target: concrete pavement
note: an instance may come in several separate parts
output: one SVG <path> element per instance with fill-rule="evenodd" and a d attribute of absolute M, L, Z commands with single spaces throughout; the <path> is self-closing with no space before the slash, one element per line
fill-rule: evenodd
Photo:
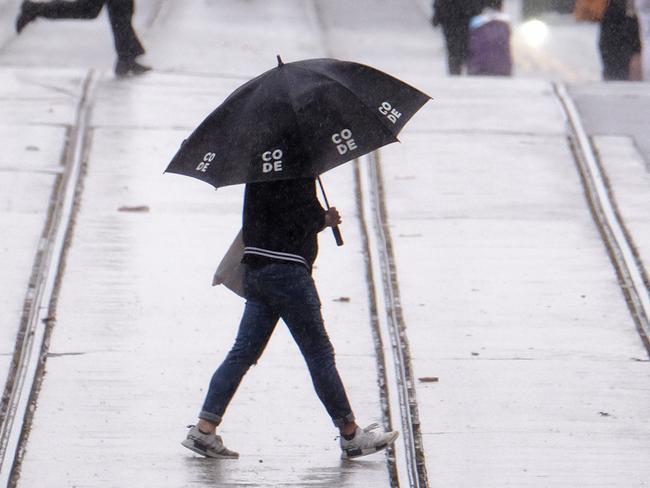
<path fill-rule="evenodd" d="M 453 86 L 435 83 L 439 99 L 454 101 L 441 104 L 416 121 L 401 145 L 382 150 L 391 228 L 396 244 L 399 279 L 409 336 L 430 339 L 413 341 L 413 361 L 416 377 L 439 377 L 439 383 L 417 383 L 430 480 L 441 486 L 646 486 L 641 467 L 647 452 L 648 430 L 638 413 L 648 406 L 649 374 L 647 358 L 588 207 L 584 199 L 557 100 L 548 83 L 493 84 L 488 91 L 503 104 L 497 114 L 490 99 L 472 96 L 490 85 L 484 80 L 462 80 Z M 649 187 L 638 185 L 623 192 L 627 205 L 641 211 Z M 640 170 L 609 153 L 605 161 L 620 173 Z M 548 115 L 525 113 L 538 105 L 549 109 Z M 462 127 L 448 127 L 451 120 L 462 120 Z M 497 121 L 485 116 L 492 111 Z"/>
<path fill-rule="evenodd" d="M 287 332 L 280 326 L 259 365 L 251 370 L 230 409 L 222 430 L 226 443 L 243 454 L 238 462 L 218 463 L 198 459 L 178 445 L 198 409 L 210 374 L 231 344 L 242 302 L 225 290 L 208 287 L 213 269 L 239 227 L 242 187 L 214 191 L 198 181 L 161 173 L 182 139 L 223 98 L 248 77 L 273 66 L 277 51 L 287 59 L 331 55 L 368 62 L 410 81 L 435 97 L 404 131 L 401 143 L 380 151 L 402 305 L 410 342 L 430 486 L 474 487 L 533 486 L 646 486 L 650 432 L 644 419 L 650 400 L 648 360 L 585 199 L 567 138 L 566 119 L 550 82 L 539 79 L 445 79 L 439 35 L 418 12 L 369 0 L 355 3 L 233 1 L 165 3 L 150 26 L 139 20 L 152 63 L 163 70 L 141 78 L 117 82 L 109 71 L 99 72 L 92 91 L 90 128 L 84 147 L 85 175 L 64 271 L 42 387 L 17 486 L 391 486 L 387 460 L 380 454 L 352 463 L 340 463 L 334 431 L 314 395 L 305 368 Z M 55 68 L 68 43 L 51 41 L 47 55 L 55 66 L 42 69 L 39 34 L 57 38 L 58 26 L 37 25 L 2 52 L 8 65 L 32 59 L 32 68 L 2 68 L 2 115 L 0 137 L 6 150 L 0 165 L 2 227 L 13 230 L 2 237 L 2 269 L 10 270 L 2 286 L 2 374 L 5 378 L 32 269 L 70 127 L 82 94 L 85 70 Z M 345 246 L 337 249 L 329 234 L 322 237 L 316 277 L 341 372 L 360 422 L 383 421 L 352 164 L 325 174 L 330 200 L 343 211 Z M 628 137 L 602 130 L 595 139 L 622 212 L 643 259 L 647 263 L 647 163 Z M 82 45 L 73 47 L 82 57 L 104 53 L 99 69 L 111 70 L 110 51 Z M 614 90 L 598 84 L 599 99 L 608 100 Z M 71 24 L 66 28 L 84 34 L 93 24 Z M 352 21 L 364 12 L 370 19 L 361 28 Z M 638 84 L 614 89 L 631 97 Z M 437 383 L 416 380 L 436 376 Z"/>
<path fill-rule="evenodd" d="M 3 271 L 2 316 L 0 330 L 0 376 L 4 382 L 8 374 L 17 336 L 17 332 L 23 318 L 23 302 L 29 298 L 36 260 L 41 244 L 42 235 L 46 226 L 53 189 L 59 180 L 66 157 L 65 142 L 76 116 L 76 107 L 84 73 L 79 70 L 58 70 L 45 76 L 33 70 L 4 68 L 0 74 L 2 90 L 2 121 L 0 131 L 4 150 L 0 167 L 1 203 L 0 222 L 5 230 L 0 248 L 0 267 Z"/>

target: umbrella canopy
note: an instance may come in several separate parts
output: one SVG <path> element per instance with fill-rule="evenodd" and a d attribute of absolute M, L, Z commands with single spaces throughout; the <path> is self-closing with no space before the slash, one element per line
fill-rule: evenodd
<path fill-rule="evenodd" d="M 306 60 L 284 64 L 278 55 L 278 66 L 245 83 L 234 92 L 202 122 L 182 144 L 166 171 L 198 178 L 218 187 L 236 184 L 317 176 L 330 169 L 397 140 L 397 135 L 411 117 L 430 99 L 428 95 L 385 73 L 365 65 L 327 58 Z"/>

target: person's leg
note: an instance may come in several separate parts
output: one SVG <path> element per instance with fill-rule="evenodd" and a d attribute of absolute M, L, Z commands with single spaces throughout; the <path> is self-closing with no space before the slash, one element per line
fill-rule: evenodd
<path fill-rule="evenodd" d="M 643 80 L 650 81 L 650 0 L 636 0 L 635 4 L 639 25 L 642 49 L 641 50 L 641 66 L 643 74 Z"/>
<path fill-rule="evenodd" d="M 280 315 L 287 325 L 307 364 L 316 393 L 336 426 L 341 429 L 348 424 L 349 430 L 355 431 L 354 416 L 335 363 L 334 350 L 325 329 L 320 309 L 321 305 L 313 280 L 307 269 L 300 265 L 276 265 L 276 273 L 267 275 L 266 288 L 271 294 L 267 300 Z"/>
<path fill-rule="evenodd" d="M 450 75 L 460 75 L 462 72 L 462 68 L 467 60 L 469 28 L 468 24 L 461 20 L 443 25 L 443 32 L 445 37 L 448 57 L 448 70 Z"/>
<path fill-rule="evenodd" d="M 114 44 L 118 59 L 115 67 L 115 71 L 118 76 L 123 76 L 129 73 L 141 74 L 151 69 L 136 62 L 136 58 L 145 53 L 145 51 L 133 27 L 132 22 L 134 11 L 134 0 L 107 0 L 107 8 L 114 39 Z"/>
<path fill-rule="evenodd" d="M 638 26 L 635 18 L 628 18 L 621 14 L 619 17 L 607 19 L 602 22 L 599 38 L 599 47 L 603 70 L 602 72 L 603 80 L 607 81 L 616 80 L 629 80 L 629 64 L 633 54 L 634 45 L 638 45 Z"/>
<path fill-rule="evenodd" d="M 320 309 L 320 301 L 313 281 L 307 270 L 299 265 L 279 265 L 285 270 L 278 270 L 272 280 L 266 281 L 267 288 L 273 294 L 269 302 L 278 309 L 300 349 L 308 366 L 316 392 L 341 434 L 340 445 L 342 453 L 341 457 L 345 459 L 368 455 L 386 448 L 393 443 L 398 436 L 398 432 L 388 432 L 374 431 L 379 427 L 376 423 L 362 429 L 356 423 L 349 402 L 334 361 L 334 351 L 325 329 Z"/>
<path fill-rule="evenodd" d="M 98 16 L 104 4 L 104 0 L 78 0 L 74 1 L 60 0 L 53 0 L 48 2 L 24 2 L 27 4 L 31 4 L 35 5 L 37 16 L 50 19 L 94 19 Z"/>
<path fill-rule="evenodd" d="M 335 363 L 335 357 L 334 350 L 325 329 L 320 309 L 316 306 L 309 305 L 285 309 L 282 316 L 299 348 L 307 364 L 316 393 L 326 409 L 336 427 L 341 429 L 347 424 L 353 424 L 355 419 L 344 387 Z M 349 431 L 354 431 L 354 427 L 350 425 Z"/>
<path fill-rule="evenodd" d="M 205 400 L 199 416 L 200 420 L 198 426 L 203 432 L 213 433 L 216 427 L 221 421 L 223 415 L 228 405 L 235 393 L 243 377 L 250 367 L 258 360 L 267 344 L 270 337 L 279 318 L 269 307 L 261 303 L 248 300 L 246 305 L 234 345 L 223 362 L 213 374 Z"/>
<path fill-rule="evenodd" d="M 107 0 L 107 8 L 114 38 L 115 47 L 119 58 L 134 58 L 145 53 L 145 51 L 133 28 L 132 21 L 134 13 L 134 0 Z"/>
<path fill-rule="evenodd" d="M 334 350 L 325 329 L 319 306 L 308 305 L 289 308 L 283 311 L 282 318 L 286 323 L 304 358 L 309 370 L 315 391 L 326 409 L 336 427 L 341 428 L 346 424 L 353 424 L 355 419 L 347 395 L 336 366 Z"/>
<path fill-rule="evenodd" d="M 105 0 L 78 0 L 74 1 L 58 0 L 54 0 L 46 2 L 35 2 L 27 0 L 22 3 L 21 10 L 16 22 L 16 29 L 19 34 L 27 24 L 39 17 L 51 19 L 92 19 L 98 16 L 104 4 Z"/>

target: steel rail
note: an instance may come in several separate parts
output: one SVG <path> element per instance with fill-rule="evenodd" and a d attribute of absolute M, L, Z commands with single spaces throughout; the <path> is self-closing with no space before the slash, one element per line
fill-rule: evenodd
<path fill-rule="evenodd" d="M 66 240 L 72 225 L 76 197 L 82 170 L 85 141 L 87 132 L 92 96 L 96 82 L 95 72 L 91 70 L 86 77 L 76 112 L 76 120 L 67 149 L 67 161 L 53 200 L 48 221 L 48 227 L 41 239 L 35 273 L 35 279 L 26 299 L 26 324 L 21 333 L 14 357 L 14 368 L 6 413 L 0 426 L 0 487 L 11 487 L 24 446 L 26 422 L 36 401 L 37 389 L 47 348 L 47 332 L 52 320 L 53 303 L 66 249 Z"/>
<path fill-rule="evenodd" d="M 388 468 L 392 488 L 406 487 L 423 488 L 428 486 L 420 433 L 412 378 L 410 378 L 410 361 L 399 301 L 394 264 L 383 204 L 383 192 L 376 166 L 378 162 L 373 154 L 355 160 L 355 185 L 358 214 L 366 257 L 368 289 L 372 330 L 375 342 L 379 389 L 385 426 L 390 429 L 402 426 L 401 436 L 388 451 Z M 315 0 L 307 4 L 323 51 L 326 56 L 334 56 L 327 34 L 327 26 L 323 19 L 322 6 Z"/>
<path fill-rule="evenodd" d="M 382 330 L 380 308 L 385 309 L 385 303 L 379 307 L 377 286 L 375 277 L 381 270 L 377 268 L 377 260 L 371 260 L 372 250 L 377 248 L 373 240 L 371 244 L 371 233 L 368 224 L 368 216 L 372 215 L 372 209 L 364 197 L 369 192 L 364 189 L 368 182 L 362 179 L 360 159 L 356 158 L 354 162 L 354 175 L 356 204 L 360 234 L 362 241 L 364 258 L 366 270 L 366 281 L 369 306 L 371 331 L 374 344 L 377 373 L 377 378 L 384 427 L 389 430 L 394 430 L 393 415 L 395 405 L 391 406 L 389 389 L 389 385 L 395 382 L 394 368 L 391 368 L 389 373 L 387 366 L 387 352 L 384 346 L 386 342 Z M 388 465 L 391 487 L 395 488 L 399 487 L 399 476 L 394 446 L 390 446 L 387 450 Z M 400 465 L 400 473 L 404 476 L 406 463 L 402 461 Z"/>
<path fill-rule="evenodd" d="M 637 330 L 649 356 L 650 354 L 650 293 L 644 279 L 644 267 L 637 254 L 630 233 L 626 230 L 624 222 L 617 209 L 613 193 L 609 187 L 605 173 L 594 153 L 591 142 L 582 123 L 578 110 L 564 83 L 559 82 L 554 84 L 555 93 L 560 101 L 568 121 L 570 135 L 573 145 L 575 158 L 583 183 L 586 196 L 596 222 L 607 247 L 613 264 L 618 275 L 620 284 L 635 322 Z"/>
<path fill-rule="evenodd" d="M 389 422 L 393 426 L 401 426 L 401 436 L 394 447 L 396 479 L 392 481 L 395 486 L 421 488 L 427 487 L 428 483 L 421 438 L 419 418 L 410 358 L 409 346 L 401 309 L 395 262 L 384 202 L 384 194 L 377 152 L 361 158 L 357 179 L 357 198 L 361 199 L 362 215 L 362 229 L 368 244 L 371 288 L 374 292 L 378 328 L 383 350 L 382 357 L 392 359 L 384 361 Z"/>

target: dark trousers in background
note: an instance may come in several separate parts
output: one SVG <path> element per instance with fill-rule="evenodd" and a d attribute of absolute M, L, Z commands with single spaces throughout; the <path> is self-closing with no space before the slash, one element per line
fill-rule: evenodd
<path fill-rule="evenodd" d="M 602 18 L 600 27 L 599 46 L 603 67 L 603 80 L 630 80 L 630 62 L 633 56 L 641 52 L 641 43 L 637 18 L 632 12 L 628 12 L 628 5 L 626 0 L 610 0 Z"/>
<path fill-rule="evenodd" d="M 468 55 L 469 25 L 469 18 L 459 18 L 457 22 L 446 22 L 442 24 L 443 33 L 445 38 L 448 60 L 448 70 L 450 75 L 460 75 L 464 64 L 466 63 Z"/>
<path fill-rule="evenodd" d="M 34 3 L 37 7 L 36 16 L 51 19 L 92 19 L 98 16 L 103 6 L 106 5 L 114 38 L 114 43 L 118 58 L 124 60 L 132 60 L 145 52 L 132 26 L 132 19 L 134 12 L 134 0 L 78 0 L 74 1 L 54 0 L 46 3 Z"/>

